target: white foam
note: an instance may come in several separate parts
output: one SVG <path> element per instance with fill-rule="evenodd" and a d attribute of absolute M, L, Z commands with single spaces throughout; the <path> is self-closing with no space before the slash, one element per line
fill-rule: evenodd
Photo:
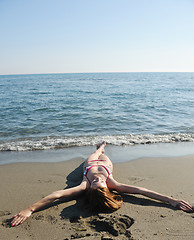
<path fill-rule="evenodd" d="M 64 148 L 82 146 L 91 146 L 95 145 L 104 140 L 109 144 L 117 146 L 128 145 L 149 144 L 164 143 L 187 142 L 194 142 L 194 133 L 180 133 L 178 134 L 174 134 L 154 135 L 150 134 L 144 135 L 132 135 L 134 134 L 126 135 L 104 136 L 89 136 L 67 137 L 46 137 L 37 139 L 27 139 L 15 141 L 5 142 L 0 144 L 0 151 L 23 151 L 42 150 L 46 150 Z"/>

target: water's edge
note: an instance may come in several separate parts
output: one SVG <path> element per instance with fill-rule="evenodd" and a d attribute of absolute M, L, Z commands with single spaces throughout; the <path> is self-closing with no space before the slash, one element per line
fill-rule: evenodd
<path fill-rule="evenodd" d="M 72 147 L 94 146 L 103 140 L 104 140 L 109 144 L 117 146 L 124 146 L 122 145 L 129 146 L 147 144 L 165 143 L 190 142 L 194 142 L 194 133 L 172 133 L 170 134 L 142 134 L 136 135 L 132 134 L 124 135 L 100 136 L 71 136 L 67 137 L 59 136 L 60 137 L 51 136 L 39 138 L 20 139 L 18 140 L 6 142 L 0 142 L 0 151 L 25 151 L 46 150 L 50 150 L 67 148 Z"/>
<path fill-rule="evenodd" d="M 177 157 L 181 156 L 194 155 L 194 142 L 189 142 L 185 143 L 162 143 L 146 145 L 122 146 L 118 146 L 106 145 L 106 153 L 112 161 L 113 163 L 124 162 L 140 158 L 155 157 Z M 0 152 L 0 165 L 15 163 L 24 162 L 28 163 L 29 162 L 38 162 L 42 163 L 55 162 L 61 162 L 66 161 L 77 158 L 81 158 L 85 161 L 89 155 L 95 150 L 94 146 L 83 146 L 81 147 L 74 147 L 55 150 L 34 151 L 14 152 Z"/>

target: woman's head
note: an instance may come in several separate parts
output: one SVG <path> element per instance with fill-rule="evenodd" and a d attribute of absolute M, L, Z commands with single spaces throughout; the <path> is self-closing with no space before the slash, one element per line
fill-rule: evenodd
<path fill-rule="evenodd" d="M 106 182 L 102 177 L 98 176 L 96 176 L 93 180 L 92 182 L 91 180 L 90 188 L 94 189 L 101 188 L 107 188 L 107 186 Z"/>
<path fill-rule="evenodd" d="M 86 204 L 87 204 L 89 209 L 96 212 L 113 212 L 119 209 L 121 206 L 123 202 L 123 201 L 122 197 L 119 194 L 111 193 L 107 187 L 101 187 L 103 188 L 99 188 L 93 189 L 95 188 L 89 188 L 87 191 L 86 195 L 87 199 L 86 200 Z"/>

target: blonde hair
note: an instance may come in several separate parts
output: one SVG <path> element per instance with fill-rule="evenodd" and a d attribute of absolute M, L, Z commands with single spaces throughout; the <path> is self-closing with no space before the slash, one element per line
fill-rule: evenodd
<path fill-rule="evenodd" d="M 106 187 L 102 188 L 99 188 L 95 189 L 89 188 L 86 193 L 86 200 L 85 202 L 87 206 L 91 211 L 100 212 L 113 212 L 119 209 L 121 206 L 123 202 L 123 201 L 122 197 L 118 194 L 117 194 L 110 192 L 108 188 Z"/>

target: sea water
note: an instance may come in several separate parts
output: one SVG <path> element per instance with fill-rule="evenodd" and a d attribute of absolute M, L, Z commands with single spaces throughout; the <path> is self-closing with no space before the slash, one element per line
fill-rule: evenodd
<path fill-rule="evenodd" d="M 0 76 L 0 151 L 18 151 L 49 150 L 83 146 L 92 146 L 104 140 L 109 144 L 119 146 L 130 146 L 144 144 L 190 142 L 194 142 L 194 73 L 79 73 L 73 73 L 71 74 L 44 74 L 22 75 L 5 75 Z"/>

